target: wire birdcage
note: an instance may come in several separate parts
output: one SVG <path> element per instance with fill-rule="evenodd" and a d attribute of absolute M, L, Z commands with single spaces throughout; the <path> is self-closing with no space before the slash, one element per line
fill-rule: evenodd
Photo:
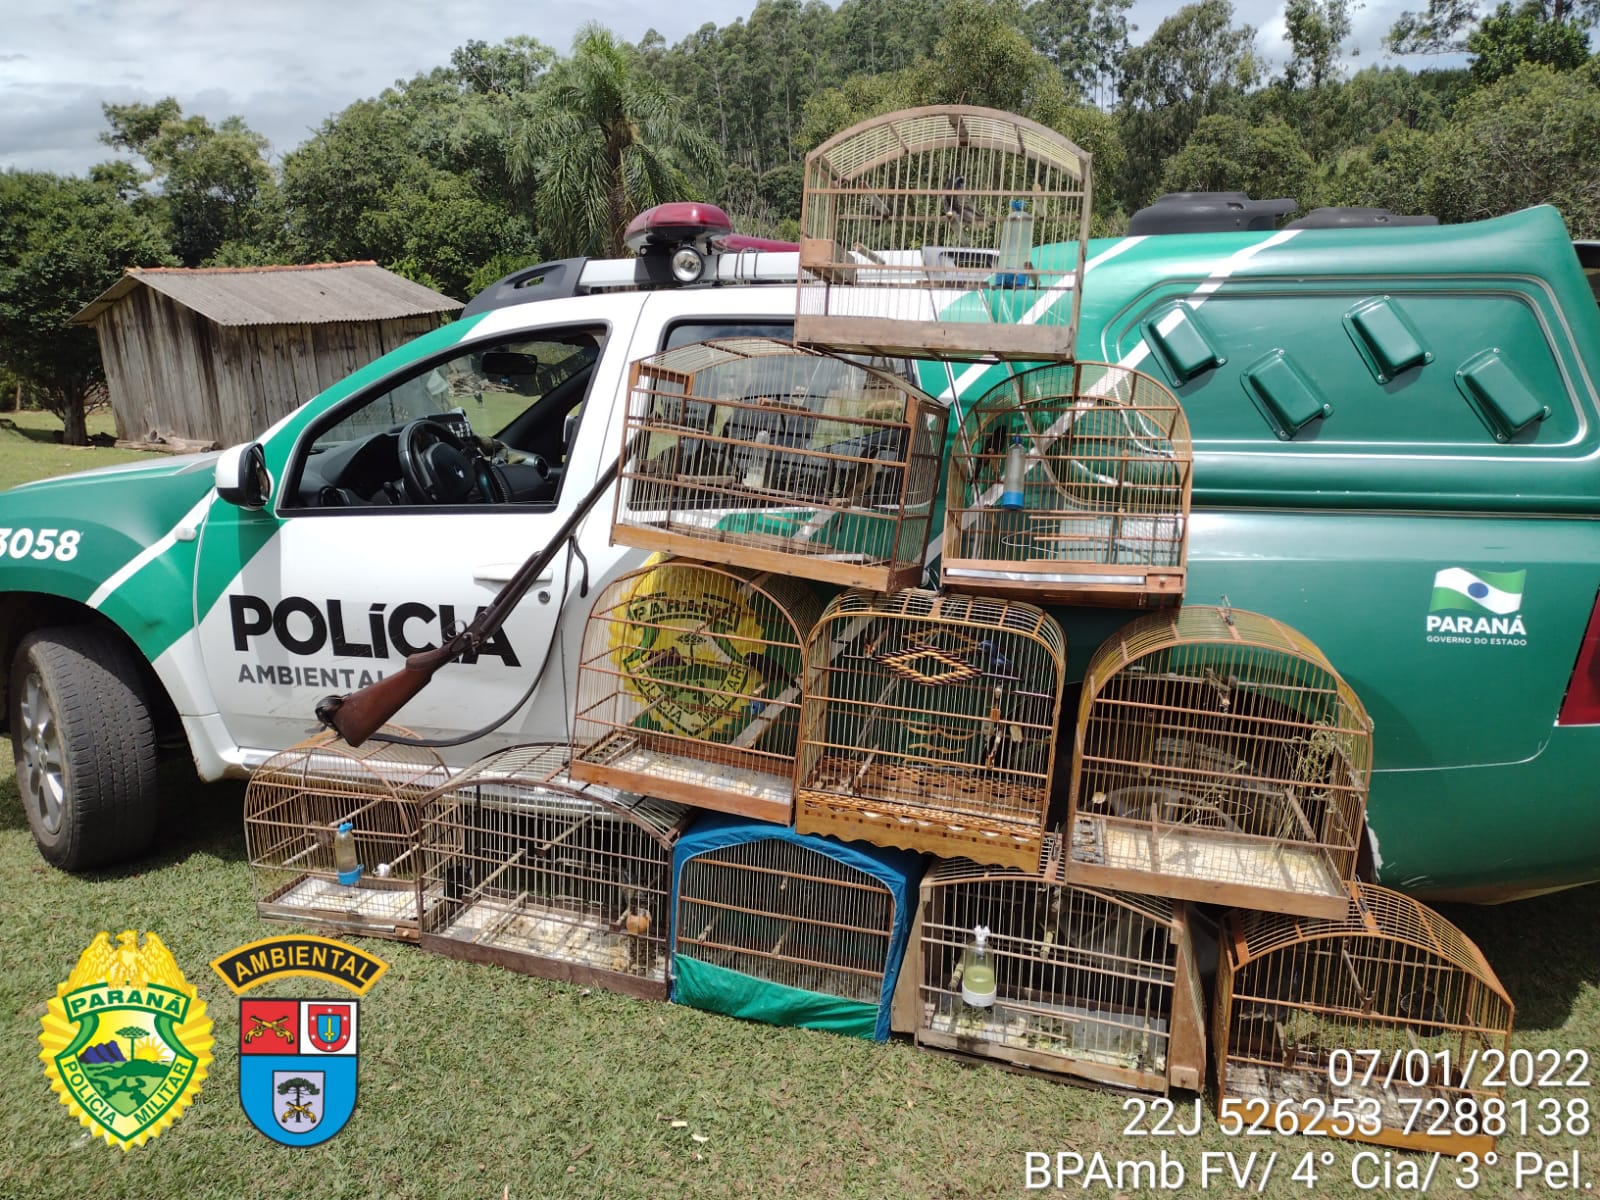
<path fill-rule="evenodd" d="M 910 590 L 886 597 L 851 590 L 832 601 L 808 638 L 795 807 L 797 830 L 994 864 L 1029 868 L 1037 862 L 1045 830 L 1066 656 L 1066 641 L 1059 625 L 1044 611 L 1024 603 Z"/>
<path fill-rule="evenodd" d="M 579 667 L 572 778 L 640 792 L 692 805 L 787 823 L 792 816 L 793 782 L 806 638 L 822 605 L 803 583 L 785 577 L 672 560 L 621 576 L 598 594 L 586 626 Z"/>
<path fill-rule="evenodd" d="M 920 582 L 939 480 L 947 419 L 946 407 L 894 374 L 829 353 L 770 339 L 742 338 L 685 345 L 633 364 L 613 531 L 617 543 L 845 585 L 887 590 Z"/>
<path fill-rule="evenodd" d="M 801 342 L 871 353 L 964 358 L 987 357 L 1041 361 L 1073 357 L 1091 209 L 1091 156 L 1063 136 L 1035 122 L 997 110 L 955 105 L 917 108 L 874 117 L 842 132 L 807 154 L 803 191 L 800 267 L 795 336 Z"/>
<path fill-rule="evenodd" d="M 1499 1094 L 1486 1051 L 1504 1055 L 1509 1046 L 1515 1006 L 1476 945 L 1444 918 L 1411 898 L 1378 886 L 1351 882 L 1340 916 L 1316 919 L 1261 912 L 1234 912 L 1225 926 L 1213 1012 L 1219 1102 L 1233 1100 L 1246 1123 L 1264 1115 L 1268 1128 L 1325 1134 L 1399 1148 L 1483 1155 L 1496 1145 L 1482 1122 L 1484 1100 Z"/>
<path fill-rule="evenodd" d="M 964 417 L 949 475 L 941 574 L 943 586 L 1052 603 L 1153 606 L 1179 603 L 1183 593 L 1192 471 L 1192 451 L 1187 421 L 1176 397 L 1152 377 L 1125 367 L 1100 362 L 1045 365 L 1012 376 L 986 393 Z"/>
<path fill-rule="evenodd" d="M 789 828 L 721 816 L 702 817 L 676 844 L 673 855 L 673 1000 L 690 1006 L 781 1025 L 823 1029 L 882 1041 L 888 1036 L 891 1002 L 909 936 L 923 860 L 913 854 L 801 835 Z"/>
<path fill-rule="evenodd" d="M 418 934 L 416 836 L 422 798 L 450 774 L 435 750 L 372 740 L 354 749 L 329 730 L 272 756 L 253 773 L 245 793 L 244 816 L 246 841 L 259 916 L 348 933 L 416 941 Z M 353 864 L 339 862 L 340 825 L 349 822 Z M 383 733 L 414 736 L 407 730 L 385 725 Z"/>
<path fill-rule="evenodd" d="M 1198 1091 L 1206 1074 L 1204 1000 L 1185 904 L 1164 899 L 1079 888 L 1067 883 L 1055 834 L 1048 836 L 1039 863 L 1031 870 L 985 868 L 966 860 L 945 861 L 925 875 L 921 890 L 921 918 L 914 947 L 920 959 L 917 1043 L 1120 1087 L 1167 1092 L 1171 1086 Z M 990 976 L 975 988 L 965 979 L 980 926 L 984 931 Z"/>
<path fill-rule="evenodd" d="M 1072 844 L 1068 873 L 1073 882 L 1318 917 L 1343 913 L 1363 833 L 1372 754 L 1372 724 L 1359 699 L 1310 639 L 1272 618 L 1228 608 L 1186 606 L 1137 619 L 1108 639 L 1090 660 L 1081 692 L 1071 790 Z"/>
<path fill-rule="evenodd" d="M 509 749 L 485 758 L 454 777 L 424 800 L 419 838 L 423 865 L 417 883 L 422 948 L 465 960 L 494 963 L 535 976 L 594 985 L 645 998 L 666 999 L 670 985 L 667 938 L 672 847 L 691 815 L 683 806 L 596 786 L 579 787 L 567 777 L 568 746 L 538 743 Z"/>

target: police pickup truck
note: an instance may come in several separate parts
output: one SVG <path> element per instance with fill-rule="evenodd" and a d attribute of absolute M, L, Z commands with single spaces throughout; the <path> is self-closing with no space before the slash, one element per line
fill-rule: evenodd
<path fill-rule="evenodd" d="M 1316 227 L 1128 236 L 1089 244 L 1077 354 L 1151 371 L 1183 400 L 1196 454 L 1186 596 L 1274 615 L 1313 638 L 1363 699 L 1376 725 L 1366 870 L 1381 883 L 1422 895 L 1491 901 L 1600 880 L 1600 317 L 1582 257 L 1552 208 L 1456 226 Z M 318 699 L 375 681 L 471 618 L 570 515 L 619 450 L 630 362 L 682 344 L 728 335 L 789 336 L 795 307 L 796 254 L 714 237 L 677 213 L 666 255 L 542 264 L 491 287 L 456 321 L 378 359 L 294 411 L 246 447 L 41 481 L 0 494 L 0 653 L 21 797 L 42 855 L 69 870 L 126 859 L 145 848 L 158 818 L 157 757 L 185 745 L 203 779 L 242 775 L 314 731 Z M 516 710 L 498 729 L 444 754 L 460 764 L 517 741 L 567 736 L 588 593 L 643 557 L 610 542 L 610 501 L 598 504 L 497 634 L 407 704 L 397 719 L 422 735 L 451 736 Z M 1285 346 L 1314 376 L 1328 406 L 1288 429 L 1243 386 L 1247 364 Z M 904 363 L 904 372 L 957 407 L 1001 379 L 1007 364 Z M 1072 652 L 1069 681 L 1126 613 L 1061 609 Z M 1202 336 L 1199 350 L 1151 344 L 1176 311 Z M 1363 337 L 1351 334 L 1352 313 L 1369 316 Z"/>

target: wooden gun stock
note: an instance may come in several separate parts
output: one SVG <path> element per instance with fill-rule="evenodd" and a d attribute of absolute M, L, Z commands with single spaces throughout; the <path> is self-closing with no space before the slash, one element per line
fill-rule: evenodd
<path fill-rule="evenodd" d="M 435 649 L 421 651 L 409 656 L 401 669 L 345 696 L 328 696 L 316 705 L 316 718 L 324 725 L 331 726 L 349 746 L 359 747 L 430 682 L 437 670 L 463 653 L 470 646 L 464 632 Z"/>
<path fill-rule="evenodd" d="M 332 727 L 349 746 L 359 747 L 427 685 L 439 668 L 483 644 L 499 630 L 510 613 L 572 536 L 575 529 L 616 479 L 622 462 L 629 457 L 640 436 L 636 435 L 633 443 L 607 468 L 545 546 L 528 559 L 472 623 L 436 648 L 409 655 L 402 669 L 346 696 L 327 696 L 316 705 L 315 716 L 321 724 Z"/>

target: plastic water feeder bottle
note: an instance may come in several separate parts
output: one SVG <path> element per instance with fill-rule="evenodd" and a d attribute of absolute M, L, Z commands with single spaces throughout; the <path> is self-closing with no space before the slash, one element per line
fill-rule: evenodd
<path fill-rule="evenodd" d="M 1001 507 L 1011 510 L 1021 510 L 1024 506 L 1024 480 L 1026 469 L 1026 453 L 1019 433 L 1013 437 L 1005 462 L 1001 500 Z"/>
<path fill-rule="evenodd" d="M 1031 265 L 1030 259 L 1033 246 L 1034 219 L 1022 199 L 1013 199 L 1001 229 L 997 258 L 998 273 L 993 278 L 992 286 L 1003 288 L 1023 288 L 1029 286 Z"/>
<path fill-rule="evenodd" d="M 994 1005 L 997 991 L 994 968 L 986 943 L 991 931 L 986 926 L 978 926 L 973 929 L 973 943 L 963 952 L 961 984 L 962 999 L 966 1004 L 981 1008 L 989 1008 Z"/>
<path fill-rule="evenodd" d="M 352 822 L 344 821 L 338 826 L 334 841 L 334 859 L 339 885 L 352 886 L 358 882 L 362 872 L 362 867 L 357 858 Z"/>

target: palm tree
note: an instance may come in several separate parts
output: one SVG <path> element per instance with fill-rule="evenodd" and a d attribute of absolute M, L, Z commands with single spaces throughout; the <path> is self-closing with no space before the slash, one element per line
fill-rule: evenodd
<path fill-rule="evenodd" d="M 689 198 L 686 171 L 712 181 L 721 171 L 716 144 L 685 120 L 680 102 L 642 72 L 632 47 L 620 42 L 604 27 L 591 22 L 580 29 L 570 58 L 553 68 L 512 140 L 510 164 L 514 179 L 538 181 L 536 208 L 542 234 L 556 252 L 622 255 L 625 225 L 639 212 L 664 201 Z"/>

